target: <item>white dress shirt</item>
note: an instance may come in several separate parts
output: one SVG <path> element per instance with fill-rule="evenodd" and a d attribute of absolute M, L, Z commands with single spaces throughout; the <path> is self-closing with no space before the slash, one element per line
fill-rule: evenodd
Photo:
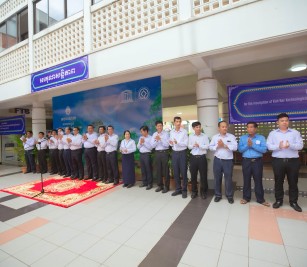
<path fill-rule="evenodd" d="M 58 149 L 60 150 L 64 149 L 64 144 L 60 141 L 62 140 L 58 139 Z M 63 136 L 63 132 L 62 132 L 57 135 L 59 136 Z"/>
<path fill-rule="evenodd" d="M 146 137 L 142 136 L 140 137 L 138 142 L 137 147 L 139 149 L 140 153 L 150 153 L 153 148 L 151 144 L 151 136 L 148 134 Z M 142 138 L 144 139 L 144 143 L 142 145 L 140 142 Z"/>
<path fill-rule="evenodd" d="M 127 154 L 134 153 L 136 150 L 136 145 L 134 140 L 132 139 L 130 139 L 128 140 L 125 139 L 121 141 L 120 148 L 120 152 L 123 154 Z M 127 152 L 125 151 L 127 148 Z"/>
<path fill-rule="evenodd" d="M 209 147 L 209 141 L 208 137 L 204 133 L 200 133 L 200 135 L 196 135 L 195 133 L 189 136 L 189 143 L 188 148 L 192 150 L 191 151 L 190 153 L 193 155 L 203 155 L 207 154 L 207 151 Z M 197 144 L 200 146 L 195 146 L 195 144 Z"/>
<path fill-rule="evenodd" d="M 42 150 L 47 149 L 48 145 L 48 140 L 45 138 L 39 138 L 38 137 L 37 142 L 40 142 L 40 144 L 36 144 L 37 151 L 38 150 Z"/>
<path fill-rule="evenodd" d="M 288 128 L 286 132 L 283 132 L 279 129 L 271 131 L 268 137 L 267 142 L 267 146 L 269 150 L 273 151 L 272 153 L 272 157 L 281 158 L 297 158 L 299 157 L 298 150 L 300 150 L 304 147 L 303 141 L 301 135 L 297 130 Z M 290 147 L 281 149 L 280 150 L 279 145 L 282 140 L 284 145 L 286 145 L 287 140 L 289 142 L 289 146 Z"/>
<path fill-rule="evenodd" d="M 118 144 L 118 135 L 117 135 L 113 133 L 111 136 L 109 135 L 108 134 L 109 138 L 106 142 L 105 151 L 108 153 L 112 152 L 117 150 Z"/>
<path fill-rule="evenodd" d="M 106 144 L 105 137 L 106 134 L 105 133 L 101 134 L 98 138 L 99 144 L 96 144 L 97 150 L 98 152 L 105 151 Z"/>
<path fill-rule="evenodd" d="M 55 137 L 51 136 L 48 143 L 49 149 L 57 149 L 58 147 L 58 141 Z"/>
<path fill-rule="evenodd" d="M 165 131 L 161 131 L 160 133 L 156 132 L 153 135 L 151 139 L 151 146 L 157 150 L 165 150 L 169 149 L 169 133 Z M 157 141 L 156 139 L 155 139 L 157 135 L 159 135 L 161 139 Z"/>
<path fill-rule="evenodd" d="M 176 151 L 182 151 L 186 149 L 187 149 L 188 145 L 188 136 L 187 132 L 184 128 L 180 128 L 179 131 L 176 131 L 176 129 L 172 129 L 170 133 L 170 141 L 172 141 L 174 142 L 176 139 L 177 143 L 178 144 L 173 143 L 173 144 L 174 145 L 170 144 L 171 145 L 173 150 Z"/>
<path fill-rule="evenodd" d="M 86 135 L 88 139 L 86 140 L 82 139 L 83 145 L 84 143 L 84 148 L 91 148 L 95 147 L 95 141 L 97 140 L 98 136 L 99 135 L 95 132 L 91 133 L 93 134 L 87 133 L 86 134 Z"/>
<path fill-rule="evenodd" d="M 78 133 L 77 135 L 73 135 L 71 138 L 70 149 L 73 150 L 81 149 L 82 147 L 82 138 L 81 134 Z"/>
<path fill-rule="evenodd" d="M 35 144 L 35 140 L 36 141 L 34 137 L 29 137 L 31 138 L 26 138 L 26 142 L 23 143 L 24 150 L 30 150 L 34 149 Z M 23 141 L 23 137 L 22 137 L 19 139 Z"/>
<path fill-rule="evenodd" d="M 224 134 L 226 135 L 217 134 L 213 136 L 211 141 L 209 147 L 210 150 L 215 152 L 214 155 L 216 157 L 220 159 L 233 159 L 233 151 L 236 151 L 237 149 L 237 142 L 235 136 L 229 133 Z M 218 147 L 218 140 L 220 140 L 221 139 L 226 147 L 226 144 L 228 148 L 222 147 Z"/>
<path fill-rule="evenodd" d="M 71 134 L 65 135 L 67 134 L 63 135 L 62 142 L 64 150 L 65 149 L 69 149 L 70 147 L 70 143 L 67 142 L 67 138 L 68 138 L 72 139 L 73 135 Z"/>

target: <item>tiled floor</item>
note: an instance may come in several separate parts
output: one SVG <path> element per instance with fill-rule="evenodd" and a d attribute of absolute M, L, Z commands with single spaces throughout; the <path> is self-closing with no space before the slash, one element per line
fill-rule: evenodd
<path fill-rule="evenodd" d="M 241 192 L 235 191 L 235 204 L 231 205 L 224 198 L 218 203 L 212 202 L 211 197 L 206 200 L 176 197 L 172 197 L 170 193 L 166 194 L 157 193 L 152 190 L 147 191 L 136 186 L 130 189 L 118 187 L 67 209 L 50 205 L 38 205 L 34 200 L 12 196 L 6 193 L 0 192 L 0 217 L 4 218 L 0 223 L 0 266 L 7 267 L 30 266 L 46 267 L 63 266 L 143 266 L 220 267 L 279 267 L 283 266 L 300 267 L 307 267 L 307 198 L 299 197 L 299 202 L 303 209 L 303 213 L 297 213 L 289 207 L 286 196 L 282 209 L 276 210 L 264 207 L 254 202 L 244 205 L 240 205 Z M 39 175 L 28 174 L 24 175 L 19 173 L 19 168 L 0 165 L 0 189 L 38 179 Z M 238 167 L 235 176 L 238 185 L 241 181 Z M 268 194 L 265 199 L 272 203 L 275 195 Z M 307 178 L 302 178 L 299 183 L 306 187 Z M 265 174 L 269 177 L 271 173 L 267 169 Z M 12 213 L 11 217 L 3 212 Z"/>

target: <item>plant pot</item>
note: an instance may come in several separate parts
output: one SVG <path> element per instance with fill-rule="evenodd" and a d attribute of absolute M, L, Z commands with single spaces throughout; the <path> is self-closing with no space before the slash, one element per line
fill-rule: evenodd
<path fill-rule="evenodd" d="M 27 167 L 26 166 L 22 166 L 21 169 L 22 173 L 26 173 L 27 171 Z"/>

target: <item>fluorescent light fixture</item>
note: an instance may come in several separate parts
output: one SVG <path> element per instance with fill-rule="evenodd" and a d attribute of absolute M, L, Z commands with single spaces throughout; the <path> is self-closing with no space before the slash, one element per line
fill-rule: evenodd
<path fill-rule="evenodd" d="M 181 112 L 177 112 L 177 115 L 181 115 L 183 113 Z"/>
<path fill-rule="evenodd" d="M 306 70 L 307 66 L 306 64 L 297 64 L 299 65 L 295 65 L 290 68 L 290 69 L 292 72 L 296 72 Z"/>

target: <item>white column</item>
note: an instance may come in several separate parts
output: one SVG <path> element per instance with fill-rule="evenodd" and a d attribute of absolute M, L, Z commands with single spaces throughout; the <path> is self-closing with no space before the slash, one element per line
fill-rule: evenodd
<path fill-rule="evenodd" d="M 28 36 L 29 54 L 29 72 L 32 73 L 33 73 L 34 69 L 34 48 L 33 43 L 34 27 L 34 23 L 35 17 L 34 19 L 33 4 L 33 0 L 28 0 Z"/>
<path fill-rule="evenodd" d="M 33 136 L 36 137 L 37 137 L 39 132 L 41 131 L 45 133 L 46 131 L 46 114 L 45 110 L 44 103 L 40 102 L 33 102 L 32 111 L 32 126 Z"/>
<path fill-rule="evenodd" d="M 192 16 L 192 1 L 184 0 L 180 0 L 178 1 L 179 11 L 179 15 L 180 21 L 187 20 L 191 18 Z"/>
<path fill-rule="evenodd" d="M 223 98 L 222 102 L 219 103 L 221 108 L 220 111 L 220 117 L 222 117 L 224 121 L 227 121 L 225 122 L 229 123 L 229 111 L 228 102 L 228 98 Z M 233 124 L 229 124 L 228 131 L 230 133 L 234 134 L 235 131 L 234 126 Z"/>
<path fill-rule="evenodd" d="M 92 46 L 92 41 L 91 37 L 92 37 L 91 18 L 91 0 L 84 0 L 84 52 L 85 54 L 89 54 L 91 52 Z"/>
<path fill-rule="evenodd" d="M 218 122 L 218 114 L 219 116 L 218 107 L 218 97 L 217 80 L 210 78 L 205 78 L 198 81 L 196 87 L 196 95 L 198 111 L 198 119 L 201 123 L 205 133 L 211 139 L 213 135 L 217 134 Z M 213 180 L 214 179 L 213 172 L 213 154 L 209 150 L 207 154 L 208 164 L 208 180 L 209 188 L 213 188 L 214 185 Z"/>

